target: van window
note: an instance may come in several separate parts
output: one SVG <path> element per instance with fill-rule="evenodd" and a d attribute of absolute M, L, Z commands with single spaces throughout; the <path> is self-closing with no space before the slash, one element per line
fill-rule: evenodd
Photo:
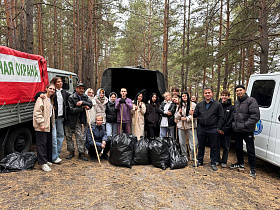
<path fill-rule="evenodd" d="M 62 88 L 65 90 L 69 90 L 69 77 L 66 76 L 56 75 L 57 77 L 61 77 L 63 84 Z"/>
<path fill-rule="evenodd" d="M 273 80 L 258 80 L 253 83 L 253 86 L 251 96 L 254 97 L 257 101 L 259 106 L 265 108 L 269 108 L 271 105 L 274 90 L 275 86 L 275 81 Z"/>

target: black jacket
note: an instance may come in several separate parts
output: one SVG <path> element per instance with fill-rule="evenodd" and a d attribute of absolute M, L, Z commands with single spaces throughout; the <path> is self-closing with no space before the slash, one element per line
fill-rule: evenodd
<path fill-rule="evenodd" d="M 151 126 L 155 126 L 158 125 L 160 116 L 159 113 L 159 107 L 160 107 L 159 103 L 148 103 L 147 106 L 147 108 L 145 116 L 147 124 Z"/>
<path fill-rule="evenodd" d="M 108 103 L 106 105 L 106 122 L 111 123 L 116 123 L 117 121 L 117 110 L 115 108 L 115 103 L 114 103 L 110 101 L 108 101 Z"/>
<path fill-rule="evenodd" d="M 223 134 L 227 136 L 231 135 L 232 130 L 232 126 L 233 118 L 234 107 L 231 102 L 231 99 L 227 99 L 229 100 L 225 103 L 222 103 L 222 100 L 220 100 L 221 105 L 222 104 L 224 116 L 223 119 L 222 127 L 221 130 L 225 133 Z"/>
<path fill-rule="evenodd" d="M 67 102 L 68 98 L 71 94 L 67 91 L 62 89 L 61 93 L 63 98 L 63 117 L 66 121 L 67 117 L 67 107 L 68 103 Z M 57 118 L 58 114 L 58 109 L 57 94 L 55 94 L 54 97 L 54 104 L 55 114 L 55 118 Z M 44 92 L 37 92 L 34 98 L 36 101 L 39 96 L 40 98 L 40 95 L 46 93 Z"/>
<path fill-rule="evenodd" d="M 240 99 L 239 97 L 234 103 L 234 120 L 232 124 L 233 130 L 236 132 L 254 132 L 255 130 L 256 123 L 260 120 L 260 113 L 258 104 L 255 98 L 251 97 L 250 97 L 246 94 L 245 96 Z"/>
<path fill-rule="evenodd" d="M 196 118 L 197 118 L 198 124 L 204 128 L 208 129 L 212 129 L 215 128 L 219 130 L 221 130 L 223 123 L 223 119 L 224 113 L 223 115 L 223 110 L 222 106 L 218 101 L 214 100 L 210 102 L 210 106 L 207 111 L 206 106 L 206 102 L 205 100 L 203 101 L 198 103 L 194 111 L 193 117 Z"/>
<path fill-rule="evenodd" d="M 75 128 L 76 124 L 79 118 L 82 124 L 86 124 L 87 122 L 86 114 L 85 110 L 83 107 L 81 107 L 86 105 L 92 108 L 92 103 L 88 96 L 84 94 L 81 97 L 81 99 L 79 98 L 77 92 L 74 93 L 68 97 L 67 117 L 67 119 L 65 122 L 65 126 L 67 126 L 71 128 Z M 82 100 L 83 102 L 83 103 L 82 106 L 81 106 L 76 106 L 77 102 L 79 101 Z"/>
<path fill-rule="evenodd" d="M 169 116 L 168 115 L 164 113 L 164 108 L 166 104 L 165 102 L 162 102 L 159 109 L 160 117 L 160 122 L 163 116 L 164 117 L 168 117 L 168 127 L 171 127 L 176 125 L 175 121 L 174 120 L 174 116 L 176 109 L 176 104 L 172 102 L 168 109 L 168 112 L 169 110 L 172 114 L 173 115 Z"/>

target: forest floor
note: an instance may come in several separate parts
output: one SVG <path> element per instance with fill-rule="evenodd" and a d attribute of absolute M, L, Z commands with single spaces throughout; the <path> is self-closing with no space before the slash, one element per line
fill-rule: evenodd
<path fill-rule="evenodd" d="M 0 202 L 1 209 L 280 209 L 280 168 L 258 159 L 257 162 L 257 178 L 254 179 L 249 176 L 249 168 L 246 156 L 245 159 L 245 170 L 242 172 L 219 167 L 219 170 L 215 172 L 210 168 L 209 159 L 209 148 L 206 149 L 206 153 L 204 161 L 204 166 L 196 168 L 192 168 L 192 161 L 185 169 L 171 170 L 162 170 L 151 165 L 145 166 L 133 166 L 131 169 L 113 166 L 108 161 L 102 160 L 102 167 L 100 167 L 97 161 L 84 161 L 78 160 L 76 155 L 71 161 L 64 158 L 67 156 L 65 141 L 64 143 L 62 156 L 63 160 L 61 164 L 52 166 L 52 171 L 47 173 L 42 171 L 36 162 L 35 170 L 0 174 L 0 187 L 1 191 Z M 236 159 L 232 148 L 229 157 L 229 163 L 234 163 Z"/>

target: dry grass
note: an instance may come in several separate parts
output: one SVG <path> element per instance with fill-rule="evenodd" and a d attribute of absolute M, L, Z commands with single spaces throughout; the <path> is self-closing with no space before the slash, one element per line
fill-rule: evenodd
<path fill-rule="evenodd" d="M 257 161 L 257 179 L 253 179 L 248 175 L 249 171 L 248 162 L 245 163 L 245 172 L 240 172 L 234 170 L 219 168 L 217 172 L 212 171 L 209 164 L 209 149 L 206 149 L 205 164 L 203 167 L 193 168 L 190 163 L 185 169 L 173 170 L 168 169 L 164 171 L 152 166 L 135 166 L 131 169 L 118 167 L 109 164 L 108 161 L 102 161 L 102 167 L 99 166 L 97 161 L 93 161 L 85 162 L 77 159 L 77 156 L 71 160 L 66 160 L 65 157 L 67 155 L 65 141 L 62 155 L 63 161 L 61 165 L 52 165 L 52 172 L 48 173 L 41 171 L 37 164 L 35 170 L 3 174 L 0 175 L 0 183 L 1 191 L 0 204 L 2 209 L 90 209 L 210 209 L 280 209 L 280 186 L 279 182 L 280 174 L 280 168 L 274 166 L 260 160 Z M 229 158 L 229 163 L 233 163 L 235 159 L 234 153 L 232 149 Z"/>

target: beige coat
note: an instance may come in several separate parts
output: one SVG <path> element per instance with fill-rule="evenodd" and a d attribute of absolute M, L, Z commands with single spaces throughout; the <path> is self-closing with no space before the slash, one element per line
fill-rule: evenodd
<path fill-rule="evenodd" d="M 183 130 L 185 125 L 185 129 L 191 129 L 192 128 L 191 115 L 190 116 L 188 112 L 188 115 L 186 115 L 186 106 L 183 105 L 182 110 L 182 115 L 180 114 L 179 109 L 179 107 L 177 110 L 175 114 L 175 119 L 178 120 L 177 127 L 178 128 Z M 190 102 L 191 104 L 191 109 L 195 110 L 196 104 L 192 102 Z M 197 120 L 198 119 L 194 118 L 194 128 L 198 127 L 197 126 Z M 187 116 L 186 118 L 186 122 L 185 120 L 184 125 L 183 127 L 183 120 L 182 122 L 181 117 L 184 117 Z"/>
<path fill-rule="evenodd" d="M 139 140 L 141 136 L 144 136 L 144 115 L 146 111 L 146 107 L 144 103 L 143 102 L 141 108 L 138 107 L 137 111 L 135 111 L 136 106 L 137 105 L 133 104 L 133 109 L 131 110 L 132 118 L 132 134 L 138 137 L 136 138 Z M 136 128 L 135 126 L 136 123 Z"/>
<path fill-rule="evenodd" d="M 106 123 L 106 105 L 108 102 L 108 98 L 105 96 L 104 95 L 105 99 L 103 103 L 101 103 L 101 101 L 99 99 L 97 95 L 94 98 L 94 99 L 96 103 L 95 108 L 96 116 L 99 115 L 101 115 L 103 118 L 103 124 Z M 95 123 L 95 118 L 94 121 Z"/>
<path fill-rule="evenodd" d="M 41 131 L 40 127 L 43 125 L 44 125 L 46 129 L 45 132 L 50 132 L 50 119 L 51 109 L 51 105 L 47 97 L 44 99 L 43 99 L 39 97 L 38 98 L 35 104 L 33 112 L 33 126 L 36 132 L 37 131 Z M 52 128 L 53 128 L 55 120 L 55 116 L 54 107 L 52 110 Z"/>

